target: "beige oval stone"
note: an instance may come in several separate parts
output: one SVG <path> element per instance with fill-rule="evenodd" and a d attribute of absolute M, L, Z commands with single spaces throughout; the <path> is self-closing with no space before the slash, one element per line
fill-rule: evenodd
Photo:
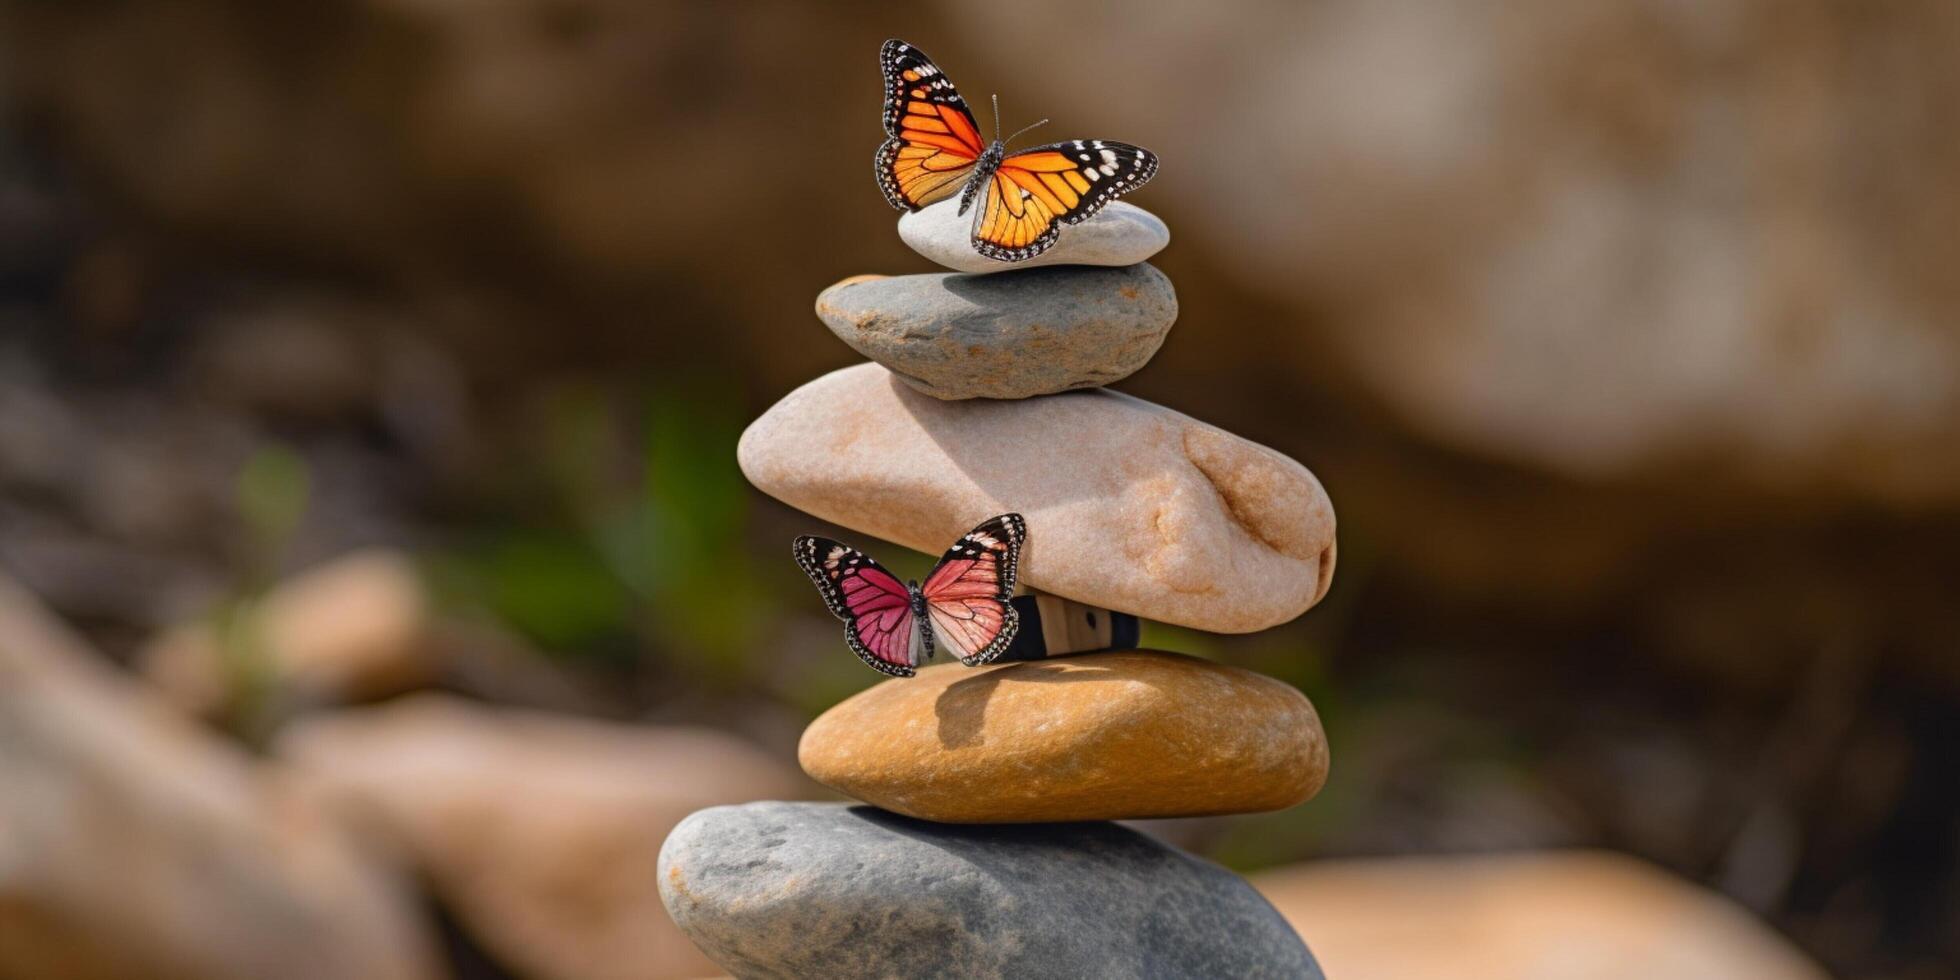
<path fill-rule="evenodd" d="M 741 468 L 758 489 L 819 518 L 936 556 L 980 520 L 1011 510 L 1026 516 L 1030 534 L 1020 565 L 1023 583 L 1053 594 L 1165 622 L 1216 632 L 1254 632 L 1290 621 L 1323 597 L 1334 567 L 1335 516 L 1325 492 L 1309 470 L 1279 453 L 1155 404 L 1104 389 L 1076 391 L 1017 401 L 944 401 L 915 392 L 878 364 L 864 364 L 827 374 L 792 392 L 749 427 L 737 447 Z"/>
<path fill-rule="evenodd" d="M 1127 819 L 1260 812 L 1293 806 L 1312 797 L 1325 782 L 1329 759 L 1324 733 L 1311 703 L 1284 682 L 1245 670 L 1169 653 L 1131 650 L 969 669 L 953 663 L 924 668 L 915 677 L 885 681 L 835 706 L 805 729 L 798 759 L 809 776 L 845 794 L 894 812 L 942 822 L 993 823 Z"/>

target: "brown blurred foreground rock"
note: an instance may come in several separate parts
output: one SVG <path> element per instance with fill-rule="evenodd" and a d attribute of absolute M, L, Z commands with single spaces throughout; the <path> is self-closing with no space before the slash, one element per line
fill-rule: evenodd
<path fill-rule="evenodd" d="M 1825 980 L 1824 972 L 1735 904 L 1632 858 L 1600 851 L 1538 854 L 1344 860 L 1307 863 L 1254 876 L 1253 883 L 1312 945 L 1329 976 L 1350 980 L 1644 980 L 1663 977 L 1673 980 Z"/>
<path fill-rule="evenodd" d="M 925 667 L 916 677 L 887 680 L 833 707 L 805 729 L 798 757 L 808 775 L 841 792 L 891 811 L 930 820 L 965 823 L 1047 822 L 1229 814 L 1280 809 L 1306 801 L 1324 784 L 1330 757 L 1317 714 L 1304 696 L 1285 683 L 1244 670 L 1168 653 L 1140 651 L 1093 654 L 969 669 L 954 663 Z"/>
<path fill-rule="evenodd" d="M 508 967 L 539 980 L 645 980 L 703 976 L 715 969 L 672 925 L 657 892 L 658 853 L 670 829 L 691 812 L 712 805 L 809 795 L 813 788 L 788 767 L 736 738 L 704 729 L 649 728 L 482 706 L 440 695 L 422 695 L 384 706 L 311 717 L 288 728 L 276 751 L 322 784 L 337 802 L 374 823 L 410 851 L 465 929 Z"/>
<path fill-rule="evenodd" d="M 864 364 L 830 373 L 791 392 L 747 428 L 737 448 L 742 471 L 757 488 L 816 517 L 936 555 L 981 519 L 1014 510 L 1026 516 L 1030 537 L 1020 564 L 1023 583 L 1064 597 L 1161 621 L 1217 632 L 1253 632 L 1293 620 L 1325 595 L 1335 565 L 1335 514 L 1314 474 L 1279 453 L 1172 410 L 1109 390 L 1081 390 L 1026 400 L 945 402 L 913 391 L 880 365 Z"/>
<path fill-rule="evenodd" d="M 361 854 L 316 801 L 266 774 L 233 747 L 201 732 L 142 690 L 119 677 L 18 587 L 0 576 L 0 975 L 12 977 L 411 980 L 436 976 L 431 937 L 405 883 Z"/>
<path fill-rule="evenodd" d="M 164 633 L 139 654 L 140 671 L 173 701 L 190 712 L 209 716 L 226 706 L 234 695 L 235 676 L 249 671 L 257 673 L 285 699 L 303 702 L 329 702 L 376 697 L 405 690 L 428 680 L 435 672 L 430 607 L 424 587 L 409 557 L 398 552 L 378 549 L 353 553 L 317 566 L 275 587 L 255 608 L 248 635 L 232 641 L 243 649 L 228 650 L 211 622 L 193 622 Z M 227 665 L 227 657 L 264 657 L 263 663 Z"/>

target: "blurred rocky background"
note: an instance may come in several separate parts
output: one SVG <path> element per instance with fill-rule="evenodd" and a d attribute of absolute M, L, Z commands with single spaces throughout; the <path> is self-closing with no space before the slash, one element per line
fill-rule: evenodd
<path fill-rule="evenodd" d="M 665 828 L 700 805 L 813 794 L 790 761 L 796 732 L 816 711 L 869 682 L 783 550 L 806 523 L 748 490 L 733 463 L 740 427 L 797 382 L 857 359 L 809 311 L 823 286 L 860 270 L 918 271 L 872 181 L 878 41 L 898 34 L 932 51 L 975 100 L 998 91 L 1008 123 L 1148 144 L 1165 168 L 1136 199 L 1168 220 L 1183 319 L 1129 390 L 1276 447 L 1316 470 L 1342 515 L 1342 567 L 1329 600 L 1288 628 L 1230 639 L 1155 628 L 1148 643 L 1257 667 L 1305 689 L 1324 716 L 1336 763 L 1320 800 L 1290 813 L 1159 826 L 1166 837 L 1246 871 L 1303 861 L 1589 847 L 1628 853 L 1744 907 L 1837 976 L 1944 978 L 1960 960 L 1960 72 L 1960 7 L 1931 1 L 1772 0 L 1150 4 L 688 5 L 611 0 L 0 0 L 0 570 L 0 951 L 0 975 L 662 977 L 712 972 L 661 916 L 651 866 Z M 1628 916 L 1628 947 L 1718 942 L 1662 916 Z M 1398 864 L 1393 895 L 1468 884 L 1457 867 Z M 1619 872 L 1585 877 L 1584 896 L 1653 887 Z M 1544 873 L 1525 909 L 1584 900 Z"/>

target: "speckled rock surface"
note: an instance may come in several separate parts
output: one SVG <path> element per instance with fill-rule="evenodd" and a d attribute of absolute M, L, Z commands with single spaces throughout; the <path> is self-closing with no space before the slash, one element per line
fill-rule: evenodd
<path fill-rule="evenodd" d="M 1325 782 L 1330 757 L 1314 707 L 1297 690 L 1268 676 L 1175 654 L 1143 651 L 1093 654 L 970 669 L 954 664 L 926 667 L 914 678 L 885 681 L 833 707 L 805 729 L 798 757 L 807 774 L 838 791 L 888 810 L 926 819 L 960 823 L 1108 820 L 1254 812 L 1285 808 L 1309 799 Z"/>
<path fill-rule="evenodd" d="M 1025 270 L 991 277 L 936 273 L 893 277 L 861 276 L 842 281 L 820 293 L 815 307 L 819 317 L 844 343 L 892 371 L 913 388 L 941 399 L 991 398 L 1014 399 L 1113 383 L 1143 367 L 1161 346 L 1177 315 L 1177 301 L 1169 279 L 1147 263 L 1120 268 L 1075 267 Z"/>
<path fill-rule="evenodd" d="M 1064 978 L 1320 978 L 1322 974 L 1304 944 L 1274 909 L 1241 878 L 1129 829 L 1109 823 L 992 827 L 942 825 L 843 804 L 756 803 L 707 809 L 688 817 L 672 832 L 660 856 L 660 887 L 668 910 L 692 940 L 722 967 L 745 980 L 818 977 Z"/>
<path fill-rule="evenodd" d="M 1157 405 L 1100 388 L 1016 401 L 943 401 L 914 391 L 877 364 L 864 364 L 827 374 L 790 393 L 748 428 L 737 447 L 741 468 L 755 487 L 823 520 L 935 555 L 980 520 L 1009 510 L 1023 513 L 1030 527 L 1020 577 L 1031 588 L 1156 620 L 1216 632 L 1254 632 L 1292 620 L 1324 596 L 1335 566 L 1335 516 L 1326 492 L 1306 468 L 1274 451 Z"/>
<path fill-rule="evenodd" d="M 897 231 L 907 245 L 926 258 L 955 271 L 981 274 L 1054 265 L 1126 266 L 1145 261 L 1168 245 L 1170 236 L 1166 224 L 1154 214 L 1123 201 L 1112 202 L 1088 221 L 1064 228 L 1055 244 L 1037 257 L 1012 263 L 991 259 L 976 252 L 971 243 L 973 211 L 959 216 L 956 197 L 900 216 Z"/>

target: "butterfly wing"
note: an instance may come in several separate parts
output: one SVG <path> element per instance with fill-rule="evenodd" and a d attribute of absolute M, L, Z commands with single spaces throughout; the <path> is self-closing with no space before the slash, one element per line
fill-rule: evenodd
<path fill-rule="evenodd" d="M 914 211 L 957 192 L 986 148 L 973 117 L 954 85 L 927 55 L 904 42 L 892 38 L 882 46 L 880 58 L 885 88 L 884 127 L 889 138 L 880 148 L 874 160 L 878 182 L 889 202 L 899 210 Z"/>
<path fill-rule="evenodd" d="M 1083 221 L 1123 194 L 1142 185 L 1155 174 L 1159 162 L 1152 152 L 1129 144 L 1102 140 L 1074 140 L 1038 147 L 1005 157 L 989 181 L 973 223 L 972 240 L 977 252 L 1001 261 L 1021 261 L 1044 252 L 1058 238 L 1061 226 Z"/>
<path fill-rule="evenodd" d="M 804 535 L 796 539 L 792 547 L 798 564 L 816 585 L 831 612 L 846 624 L 847 645 L 868 665 L 894 676 L 912 676 L 921 658 L 920 645 L 931 642 L 924 637 L 913 613 L 908 587 L 864 553 L 834 540 Z"/>
<path fill-rule="evenodd" d="M 1019 628 L 1018 615 L 1010 603 L 1015 586 L 1020 550 L 1027 534 L 1023 517 L 1010 513 L 991 519 L 966 534 L 948 550 L 920 588 L 926 602 L 928 624 L 938 646 L 951 650 L 967 667 L 989 663 L 1008 647 Z"/>

